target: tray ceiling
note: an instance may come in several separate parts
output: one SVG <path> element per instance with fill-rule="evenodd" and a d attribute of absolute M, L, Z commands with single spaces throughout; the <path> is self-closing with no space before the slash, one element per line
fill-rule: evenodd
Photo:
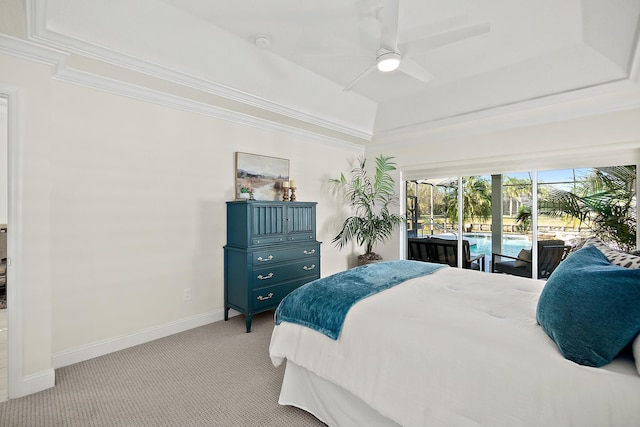
<path fill-rule="evenodd" d="M 156 0 L 113 0 L 106 2 L 80 0 L 31 0 L 33 40 L 69 52 L 183 84 L 249 105 L 359 136 L 365 140 L 443 121 L 548 98 L 619 82 L 632 80 L 637 43 L 640 2 L 633 0 L 400 0 L 397 24 L 399 44 L 419 40 L 410 47 L 414 50 L 400 53 L 433 77 L 427 83 L 396 70 L 387 74 L 374 70 L 345 90 L 361 74 L 374 64 L 385 27 L 385 11 L 391 0 L 325 0 L 306 2 L 291 0 L 256 1 Z M 112 72 L 104 68 L 105 77 L 113 78 Z M 255 37 L 266 36 L 258 44 Z"/>

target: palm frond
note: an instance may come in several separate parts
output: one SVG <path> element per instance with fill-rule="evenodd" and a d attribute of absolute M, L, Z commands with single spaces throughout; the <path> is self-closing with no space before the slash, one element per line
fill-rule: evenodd
<path fill-rule="evenodd" d="M 594 169 L 586 180 L 572 192 L 567 190 L 553 189 L 544 198 L 539 201 L 539 214 L 559 217 L 564 216 L 572 217 L 587 225 L 595 234 L 607 241 L 615 242 L 620 248 L 629 250 L 635 246 L 636 239 L 635 188 L 636 170 L 635 166 L 617 166 Z M 526 219 L 526 212 L 522 218 Z"/>
<path fill-rule="evenodd" d="M 358 245 L 365 246 L 367 253 L 371 252 L 375 243 L 384 241 L 391 236 L 394 228 L 404 222 L 404 216 L 389 213 L 389 205 L 396 203 L 395 184 L 390 172 L 396 169 L 391 157 L 381 155 L 376 158 L 376 166 L 373 183 L 366 171 L 366 158 L 360 157 L 356 166 L 351 171 L 350 179 L 345 178 L 341 173 L 341 179 L 330 179 L 331 183 L 344 190 L 344 196 L 351 206 L 354 214 L 345 220 L 340 231 L 333 240 L 334 244 L 341 248 L 351 241 L 355 241 Z"/>

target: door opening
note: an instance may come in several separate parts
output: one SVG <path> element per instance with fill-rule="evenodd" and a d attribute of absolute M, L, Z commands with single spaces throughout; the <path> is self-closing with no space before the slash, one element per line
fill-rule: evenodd
<path fill-rule="evenodd" d="M 0 402 L 4 401 L 8 399 L 8 348 L 7 289 L 8 285 L 7 280 L 7 234 L 8 212 L 8 99 L 0 95 Z"/>

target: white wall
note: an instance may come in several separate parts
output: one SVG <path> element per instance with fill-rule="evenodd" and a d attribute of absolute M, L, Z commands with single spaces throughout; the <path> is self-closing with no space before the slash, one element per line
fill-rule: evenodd
<path fill-rule="evenodd" d="M 351 152 L 272 130 L 262 130 L 129 99 L 72 85 L 55 82 L 51 98 L 58 100 L 52 114 L 52 195 L 53 353 L 201 313 L 223 309 L 223 247 L 226 242 L 225 201 L 234 199 L 234 155 L 236 150 L 290 159 L 290 174 L 298 183 L 298 200 L 318 201 L 319 239 L 324 240 L 331 232 L 326 216 L 331 212 L 324 187 L 331 161 L 349 156 Z M 326 243 L 323 247 L 323 274 L 343 269 L 345 257 Z M 191 288 L 193 299 L 183 303 L 182 296 L 184 288 Z"/>
<path fill-rule="evenodd" d="M 0 53 L 0 83 L 18 88 L 22 96 L 23 188 L 23 218 L 22 306 L 9 308 L 21 310 L 23 327 L 23 376 L 33 376 L 48 369 L 102 352 L 119 339 L 123 346 L 160 329 L 193 319 L 217 320 L 223 317 L 223 248 L 226 238 L 225 201 L 234 199 L 234 152 L 241 151 L 290 159 L 290 176 L 298 181 L 298 201 L 318 201 L 318 237 L 322 242 L 322 276 L 346 269 L 350 251 L 339 251 L 329 243 L 342 219 L 342 202 L 328 192 L 327 180 L 348 167 L 347 159 L 360 155 L 364 150 L 347 144 L 329 144 L 306 135 L 269 128 L 252 127 L 50 79 L 51 67 Z M 183 289 L 191 288 L 192 300 L 183 302 Z"/>

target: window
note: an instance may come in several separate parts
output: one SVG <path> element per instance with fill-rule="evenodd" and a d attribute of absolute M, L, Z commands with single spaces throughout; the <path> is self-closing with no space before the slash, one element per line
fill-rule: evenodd
<path fill-rule="evenodd" d="M 544 171 L 484 176 L 468 176 L 462 178 L 462 196 L 458 195 L 458 177 L 412 181 L 407 183 L 407 228 L 409 237 L 422 237 L 437 236 L 469 240 L 471 253 L 482 253 L 490 260 L 494 252 L 516 258 L 523 250 L 531 252 L 530 259 L 534 260 L 534 242 L 555 241 L 559 244 L 576 247 L 586 238 L 595 234 L 610 245 L 628 251 L 636 248 L 636 165 Z M 458 209 L 458 202 L 462 202 L 462 210 Z M 460 229 L 463 236 L 457 236 Z"/>

